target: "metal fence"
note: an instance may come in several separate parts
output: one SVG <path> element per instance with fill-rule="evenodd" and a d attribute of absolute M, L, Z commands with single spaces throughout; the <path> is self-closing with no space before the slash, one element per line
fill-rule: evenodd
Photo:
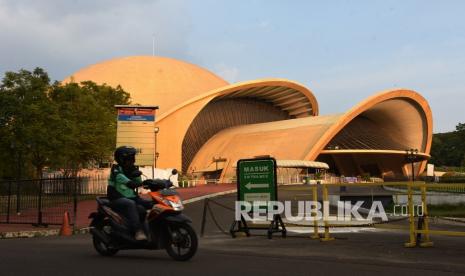
<path fill-rule="evenodd" d="M 106 194 L 106 191 L 108 183 L 108 179 L 107 177 L 103 177 L 99 175 L 80 175 L 79 178 L 80 179 L 80 183 L 78 193 L 80 195 L 101 195 Z"/>
<path fill-rule="evenodd" d="M 75 222 L 77 210 L 77 205 L 79 200 L 93 199 L 95 194 L 104 194 L 105 192 L 101 183 L 96 183 L 87 178 L 68 178 L 53 177 L 44 179 L 0 181 L 0 223 L 18 223 L 39 225 L 58 224 L 62 223 L 64 213 L 69 212 L 71 223 Z"/>

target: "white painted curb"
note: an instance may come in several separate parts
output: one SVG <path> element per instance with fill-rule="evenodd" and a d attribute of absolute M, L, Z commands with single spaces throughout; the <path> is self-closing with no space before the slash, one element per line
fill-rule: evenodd
<path fill-rule="evenodd" d="M 229 194 L 236 193 L 236 189 L 235 189 L 233 190 L 232 190 L 221 192 L 210 194 L 202 196 L 189 199 L 185 200 L 183 200 L 183 204 L 187 204 L 192 203 L 206 199 Z"/>

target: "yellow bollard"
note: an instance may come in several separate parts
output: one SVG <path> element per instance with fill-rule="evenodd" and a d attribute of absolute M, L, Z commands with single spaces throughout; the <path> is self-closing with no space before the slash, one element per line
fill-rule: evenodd
<path fill-rule="evenodd" d="M 416 246 L 415 231 L 415 222 L 413 206 L 412 183 L 411 185 L 410 181 L 407 185 L 408 187 L 408 199 L 409 219 L 409 236 L 410 240 L 409 242 L 404 244 L 405 247 L 409 248 L 414 247 Z"/>
<path fill-rule="evenodd" d="M 312 216 L 314 219 L 313 223 L 314 225 L 314 232 L 311 236 L 312 239 L 319 239 L 320 237 L 318 229 L 317 210 L 316 210 L 312 212 Z M 318 191 L 317 186 L 315 183 L 312 187 L 312 193 L 313 201 L 314 203 L 318 202 Z"/>
<path fill-rule="evenodd" d="M 427 207 L 426 196 L 426 183 L 421 186 L 422 195 L 422 199 L 423 215 L 424 219 L 423 223 L 423 227 L 425 240 L 420 243 L 421 248 L 422 247 L 432 247 L 434 243 L 430 240 L 429 225 L 429 220 Z"/>
<path fill-rule="evenodd" d="M 334 238 L 330 236 L 329 228 L 329 224 L 325 215 L 323 215 L 325 232 L 323 238 L 321 238 L 321 241 L 329 241 L 334 240 Z M 328 201 L 328 191 L 327 186 L 326 184 L 322 184 L 323 188 L 323 204 Z M 327 211 L 329 215 L 330 210 L 327 210 Z M 323 211 L 324 213 L 324 209 L 323 207 Z"/>

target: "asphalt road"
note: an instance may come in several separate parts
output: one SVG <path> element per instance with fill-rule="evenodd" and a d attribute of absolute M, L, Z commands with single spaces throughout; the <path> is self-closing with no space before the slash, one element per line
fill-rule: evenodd
<path fill-rule="evenodd" d="M 278 237 L 268 241 L 259 231 L 251 238 L 241 237 L 234 239 L 222 234 L 209 216 L 207 223 L 205 237 L 201 239 L 198 254 L 188 262 L 175 262 L 163 251 L 148 251 L 144 250 L 122 251 L 113 257 L 101 257 L 93 249 L 89 235 L 78 235 L 71 237 L 53 237 L 11 240 L 0 240 L 0 275 L 190 275 L 360 275 L 452 275 L 465 273 L 465 239 L 452 237 L 433 237 L 436 247 L 407 249 L 402 246 L 408 235 L 397 230 L 364 228 L 333 234 L 338 239 L 327 243 L 309 239 L 306 234 L 290 233 L 289 237 L 285 239 Z M 228 228 L 232 219 L 232 212 L 219 206 L 212 205 L 212 210 L 221 228 Z M 202 210 L 202 202 L 187 205 L 186 213 L 193 218 L 195 228 L 199 232 Z M 222 204 L 233 207 L 234 195 L 216 199 Z M 297 227 L 289 230 L 302 230 Z"/>
<path fill-rule="evenodd" d="M 252 245 L 238 246 L 239 242 L 228 251 L 228 244 L 222 245 L 220 241 L 203 240 L 199 252 L 191 261 L 182 263 L 173 261 L 162 251 L 131 251 L 121 252 L 115 257 L 107 258 L 97 255 L 93 249 L 88 235 L 81 235 L 68 238 L 41 238 L 25 240 L 9 240 L 1 242 L 0 265 L 2 275 L 156 275 L 309 275 L 313 274 L 342 275 L 362 275 L 367 274 L 394 275 L 419 274 L 426 275 L 453 274 L 465 271 L 463 265 L 446 265 L 425 263 L 421 260 L 400 262 L 396 260 L 385 260 L 369 258 L 357 258 L 358 252 L 354 250 L 353 255 L 342 258 L 337 254 L 333 257 L 321 255 L 301 254 L 307 246 L 319 247 L 326 246 L 313 242 L 309 242 L 300 238 L 296 238 L 290 243 L 281 241 L 277 242 L 268 241 L 263 238 L 252 238 Z M 295 254 L 288 255 L 289 251 L 296 250 Z M 284 247 L 284 252 L 280 251 L 277 247 Z M 297 245 L 301 248 L 290 248 Z M 332 248 L 337 250 L 337 246 Z"/>

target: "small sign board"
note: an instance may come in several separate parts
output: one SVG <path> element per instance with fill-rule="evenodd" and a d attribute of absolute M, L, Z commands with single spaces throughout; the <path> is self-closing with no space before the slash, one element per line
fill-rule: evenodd
<path fill-rule="evenodd" d="M 427 176 L 429 177 L 433 177 L 434 175 L 434 164 L 427 164 Z"/>
<path fill-rule="evenodd" d="M 267 206 L 264 208 L 269 213 L 272 207 L 267 204 L 271 201 L 277 201 L 277 163 L 275 159 L 270 157 L 263 158 L 249 159 L 242 159 L 237 162 L 237 200 L 250 202 L 253 206 L 257 204 Z M 234 238 L 238 232 L 244 232 L 248 237 L 250 234 L 250 229 L 267 230 L 267 235 L 270 240 L 272 237 L 273 233 L 280 232 L 284 238 L 287 232 L 284 224 L 281 218 L 280 214 L 274 214 L 273 218 L 268 227 L 264 227 L 256 226 L 250 227 L 242 215 L 241 216 L 240 220 L 234 220 L 230 228 L 230 235 Z"/>
<path fill-rule="evenodd" d="M 136 106 L 134 107 L 124 107 L 118 108 L 118 121 L 137 121 L 154 122 L 155 120 L 155 109 L 151 108 L 145 108 Z"/>
<path fill-rule="evenodd" d="M 154 130 L 155 126 L 155 117 L 158 106 L 142 106 L 120 105 L 116 105 L 117 111 L 117 128 L 116 147 L 125 145 L 128 146 L 132 146 L 136 149 L 138 153 L 136 157 L 136 164 L 140 166 L 154 166 L 155 154 L 155 134 Z"/>
<path fill-rule="evenodd" d="M 277 185 L 276 164 L 276 160 L 272 158 L 268 158 L 264 159 L 242 159 L 237 162 L 237 181 L 238 201 L 247 201 L 251 202 L 258 201 L 264 202 L 265 201 L 277 201 Z"/>

